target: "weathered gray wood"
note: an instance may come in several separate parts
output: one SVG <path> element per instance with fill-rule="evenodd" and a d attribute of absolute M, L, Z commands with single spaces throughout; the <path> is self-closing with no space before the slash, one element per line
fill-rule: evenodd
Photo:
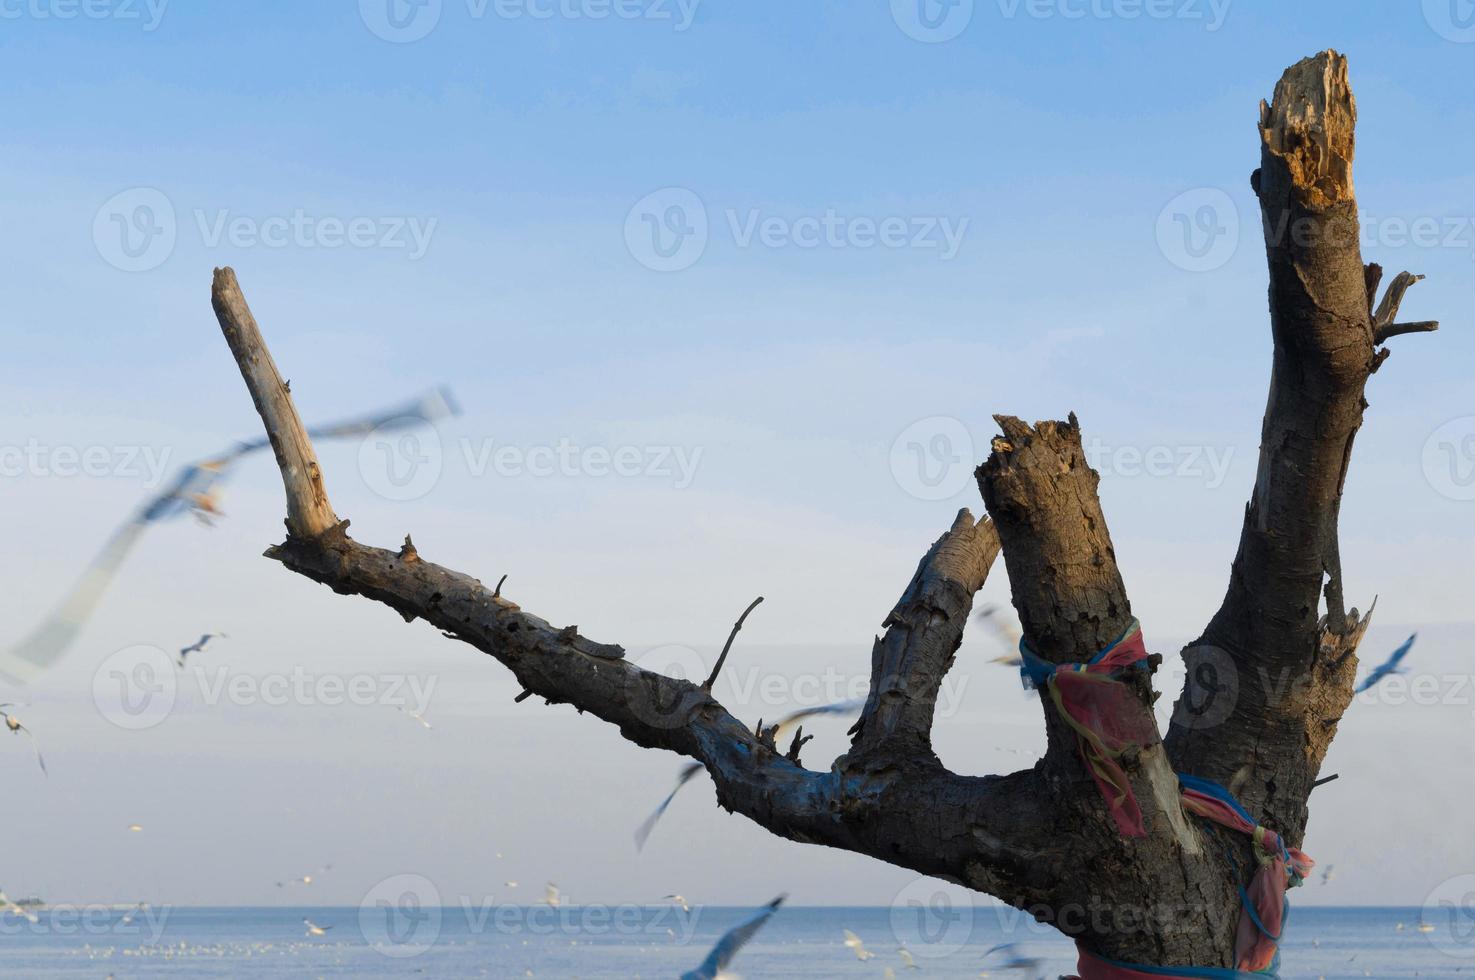
<path fill-rule="evenodd" d="M 861 716 L 851 730 L 854 735 L 850 761 L 889 765 L 904 761 L 937 763 L 930 744 L 937 695 L 961 642 L 975 594 L 981 589 L 999 550 L 998 534 L 986 517 L 975 523 L 968 509 L 960 510 L 951 528 L 935 542 L 923 558 L 902 596 L 882 623 L 884 634 L 873 643 L 871 688 Z"/>
<path fill-rule="evenodd" d="M 282 380 L 231 268 L 217 268 L 213 275 L 212 306 L 271 442 L 286 491 L 287 525 L 291 534 L 312 538 L 339 523 L 329 502 L 315 453 L 291 398 L 288 383 Z"/>

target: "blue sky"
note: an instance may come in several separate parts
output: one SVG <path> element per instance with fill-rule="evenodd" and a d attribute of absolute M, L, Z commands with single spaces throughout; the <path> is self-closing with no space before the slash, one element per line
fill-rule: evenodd
<path fill-rule="evenodd" d="M 308 420 L 334 418 L 448 383 L 467 411 L 424 443 L 436 471 L 402 500 L 360 446 L 323 447 L 329 490 L 361 539 L 387 545 L 412 530 L 423 555 L 492 579 L 510 570 L 509 593 L 528 608 L 634 650 L 680 643 L 705 651 L 753 594 L 769 597 L 745 631 L 757 665 L 841 663 L 852 676 L 867 670 L 869 638 L 927 545 L 962 506 L 981 507 L 967 472 L 986 452 L 993 413 L 1082 418 L 1133 603 L 1150 637 L 1188 641 L 1220 600 L 1253 470 L 1269 367 L 1264 265 L 1249 174 L 1257 163 L 1256 107 L 1288 64 L 1328 46 L 1348 53 L 1360 114 L 1356 180 L 1371 261 L 1427 274 L 1403 310 L 1444 323 L 1439 335 L 1402 338 L 1373 382 L 1341 520 L 1349 602 L 1381 597 L 1369 655 L 1436 623 L 1428 660 L 1458 674 L 1475 524 L 1475 412 L 1469 286 L 1475 251 L 1475 121 L 1468 97 L 1475 52 L 1458 0 L 1381 4 L 979 0 L 953 9 L 950 40 L 919 40 L 906 3 L 691 2 L 631 0 L 600 20 L 601 0 L 444 0 L 423 39 L 385 41 L 378 1 L 164 5 L 98 0 L 80 17 L 66 0 L 0 0 L 0 268 L 5 450 L 103 447 L 117 464 L 89 477 L 50 463 L 5 472 L 4 535 L 24 561 L 0 569 L 7 622 L 26 625 L 54 600 L 152 481 L 121 455 L 144 448 L 173 467 L 258 429 L 207 302 L 211 267 L 233 265 Z M 509 707 L 511 679 L 422 629 L 294 578 L 258 556 L 281 533 L 280 485 L 264 459 L 238 473 L 219 528 L 163 527 L 137 553 L 65 667 L 29 695 L 53 765 L 25 829 L 61 826 L 98 843 L 97 862 L 43 844 L 4 879 L 7 887 L 119 899 L 146 873 L 148 890 L 179 901 L 274 901 L 252 875 L 336 849 L 344 880 L 321 898 L 354 904 L 377 875 L 423 867 L 467 893 L 460 845 L 494 811 L 507 854 L 577 837 L 578 792 L 595 789 L 632 825 L 661 794 L 674 764 L 561 712 Z M 217 627 L 233 634 L 212 662 L 252 676 L 316 664 L 335 672 L 423 665 L 444 681 L 432 710 L 457 736 L 430 742 L 366 709 L 186 710 L 151 732 L 123 733 L 96 716 L 88 680 L 111 652 L 144 642 L 169 649 Z M 767 838 L 704 803 L 672 827 L 707 844 L 731 840 L 792 864 L 804 900 L 888 902 L 907 875 Z M 1009 680 L 983 671 L 988 637 L 969 638 L 974 698 L 947 744 L 959 769 L 1015 765 L 966 750 L 1014 737 L 987 727 L 1003 703 L 1017 711 L 1021 745 L 1038 734 Z M 680 851 L 605 866 L 592 839 L 547 872 L 584 898 L 664 895 Z M 1445 866 L 1475 861 L 1466 844 L 1346 877 L 1332 900 L 1419 902 Z M 117 811 L 143 811 L 173 842 L 113 879 L 97 873 Z M 559 445 L 641 453 L 638 475 L 529 474 L 530 453 Z M 658 272 L 641 234 L 693 199 L 708 225 L 703 249 Z M 750 901 L 773 890 L 731 856 L 707 868 L 706 900 Z M 174 771 L 208 790 L 213 824 L 240 844 L 226 855 L 184 817 L 201 802 L 164 783 Z M 1463 742 L 1471 716 L 1449 704 L 1400 729 Z M 1342 736 L 1398 777 L 1385 718 Z M 437 833 L 384 840 L 362 807 L 414 828 L 431 789 Z M 1309 850 L 1356 848 L 1356 837 L 1314 820 Z M 1201 259 L 1178 232 L 1205 214 L 1218 236 Z M 303 850 L 286 858 L 256 827 L 287 822 Z M 136 272 L 119 243 L 146 225 L 173 235 L 142 244 Z M 508 738 L 528 741 L 525 754 L 487 759 L 479 750 Z M 826 221 L 842 230 L 811 248 L 794 242 Z M 660 469 L 652 449 L 693 464 L 688 477 Z M 356 221 L 368 229 L 361 245 L 334 245 Z M 894 247 L 873 240 L 888 221 L 902 229 Z M 503 446 L 523 465 L 488 468 Z M 1002 565 L 985 591 L 1006 597 Z M 783 706 L 744 703 L 753 719 Z"/>

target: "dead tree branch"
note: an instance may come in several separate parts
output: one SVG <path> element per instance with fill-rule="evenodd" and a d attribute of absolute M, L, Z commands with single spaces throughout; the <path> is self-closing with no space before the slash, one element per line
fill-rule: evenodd
<path fill-rule="evenodd" d="M 986 516 L 975 523 L 968 509 L 960 510 L 951 528 L 931 546 L 902 595 L 882 624 L 885 633 L 873 642 L 871 688 L 861 715 L 851 730 L 855 736 L 849 758 L 889 764 L 902 760 L 936 762 L 930 745 L 936 698 L 961 642 L 975 594 L 981 589 L 999 552 L 999 536 Z"/>
<path fill-rule="evenodd" d="M 1420 278 L 1405 272 L 1396 276 L 1375 311 L 1372 307 L 1383 269 L 1362 261 L 1352 175 L 1356 111 L 1344 57 L 1328 50 L 1288 68 L 1260 115 L 1261 165 L 1251 180 L 1261 205 L 1270 278 L 1270 307 L 1274 357 L 1257 474 L 1224 602 L 1193 648 L 1223 652 L 1236 678 L 1235 706 L 1225 721 L 1211 725 L 1191 725 L 1192 706 L 1202 700 L 1191 671 L 1167 741 L 1176 768 L 1234 787 L 1250 810 L 1298 844 L 1304 831 L 1308 796 L 1340 717 L 1351 700 L 1356 648 L 1368 621 L 1345 608 L 1337 529 L 1341 499 L 1355 436 L 1362 423 L 1366 380 L 1387 355 L 1374 349 L 1392 336 L 1435 326 L 1393 323 L 1407 289 Z"/>
<path fill-rule="evenodd" d="M 895 772 L 809 771 L 780 754 L 697 685 L 641 669 L 624 659 L 623 648 L 585 638 L 573 627 L 557 628 L 483 586 L 478 580 L 427 561 L 417 553 L 374 548 L 353 541 L 331 510 L 310 444 L 230 269 L 216 270 L 213 295 L 220 323 L 278 454 L 289 514 L 287 540 L 265 553 L 296 572 L 344 594 L 361 595 L 391 607 L 407 621 L 422 619 L 498 660 L 512 671 L 526 692 L 575 707 L 617 727 L 625 738 L 641 746 L 670 750 L 700 761 L 712 776 L 721 806 L 750 818 L 778 836 L 855 851 L 929 875 L 943 877 L 1021 904 L 1045 899 L 1061 872 L 1048 852 L 1050 828 L 1031 802 L 1039 797 L 1032 771 L 1001 777 L 963 777 L 938 769 L 904 778 Z M 916 818 L 924 812 L 936 834 L 916 834 Z M 980 552 L 967 573 L 981 583 Z"/>

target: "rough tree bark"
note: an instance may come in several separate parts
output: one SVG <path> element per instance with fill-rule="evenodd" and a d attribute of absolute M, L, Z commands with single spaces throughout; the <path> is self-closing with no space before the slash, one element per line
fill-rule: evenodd
<path fill-rule="evenodd" d="M 1399 303 L 1417 277 L 1401 273 L 1375 308 L 1381 268 L 1361 262 L 1351 175 L 1355 110 L 1344 58 L 1329 50 L 1288 69 L 1259 117 L 1263 160 L 1253 179 L 1265 220 L 1274 360 L 1257 477 L 1223 607 L 1185 656 L 1190 670 L 1167 738 L 1128 753 L 1124 765 L 1143 812 L 1147 837 L 1129 840 L 1118 835 L 1077 752 L 1075 737 L 1044 698 L 1047 752 L 1033 769 L 1002 776 L 966 777 L 946 771 L 930 747 L 935 698 L 957 650 L 976 594 L 1002 549 L 1024 636 L 1052 664 L 1085 661 L 1121 634 L 1132 614 L 1076 419 L 1035 424 L 997 415 L 1001 433 L 976 475 L 990 517 L 975 521 L 966 509 L 926 553 L 872 648 L 871 690 L 848 751 L 823 772 L 805 768 L 766 731 L 754 731 L 723 708 L 705 687 L 636 668 L 618 648 L 551 625 L 470 577 L 422 559 L 408 537 L 397 552 L 359 544 L 333 513 L 310 444 L 231 269 L 216 270 L 212 304 L 275 450 L 287 495 L 287 540 L 266 555 L 336 591 L 378 600 L 410 621 L 419 618 L 507 665 L 528 692 L 597 716 L 637 745 L 674 751 L 702 762 L 715 782 L 719 804 L 786 838 L 850 850 L 989 893 L 1050 922 L 1099 955 L 1146 964 L 1232 967 L 1239 887 L 1253 866 L 1247 841 L 1228 840 L 1182 810 L 1175 771 L 1205 776 L 1232 787 L 1255 816 L 1298 845 L 1305 832 L 1307 798 L 1351 692 L 1356 647 L 1368 618 L 1344 609 L 1336 519 L 1368 378 L 1386 358 L 1385 340 L 1437 325 L 1395 322 Z M 1142 718 L 1150 724 L 1156 695 L 1147 676 L 1133 682 Z"/>

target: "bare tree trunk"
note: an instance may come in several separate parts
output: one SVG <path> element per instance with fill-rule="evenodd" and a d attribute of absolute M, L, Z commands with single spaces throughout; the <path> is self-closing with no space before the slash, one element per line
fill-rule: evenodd
<path fill-rule="evenodd" d="M 365 595 L 487 653 L 511 669 L 527 692 L 592 713 L 638 745 L 676 752 L 700 761 L 712 776 L 721 805 L 786 838 L 847 849 L 986 892 L 1057 926 L 1093 954 L 1146 965 L 1233 967 L 1241 888 L 1255 863 L 1249 846 L 1186 812 L 1177 773 L 1206 777 L 1231 787 L 1257 820 L 1297 845 L 1305 831 L 1307 798 L 1351 692 L 1356 647 L 1368 618 L 1344 610 L 1336 518 L 1368 379 L 1386 357 L 1385 340 L 1436 325 L 1395 323 L 1398 305 L 1416 277 L 1401 273 L 1374 310 L 1380 268 L 1361 262 L 1351 174 L 1355 109 L 1342 56 L 1326 51 L 1287 70 L 1260 116 L 1262 163 L 1253 180 L 1265 218 L 1274 360 L 1258 473 L 1224 603 L 1199 642 L 1184 652 L 1191 671 L 1166 742 L 1156 732 L 1150 670 L 1129 676 L 1128 722 L 1144 735 L 1119 760 L 1141 811 L 1142 836 L 1119 833 L 1082 759 L 1078 737 L 1049 698 L 1042 698 L 1049 747 L 1035 768 L 1005 776 L 963 777 L 945 770 L 931 749 L 936 694 L 955 657 L 975 597 L 1002 549 L 1026 642 L 1049 665 L 1082 664 L 1115 641 L 1134 620 L 1076 418 L 1028 425 L 1007 415 L 977 478 L 990 517 L 976 522 L 966 509 L 926 553 L 872 648 L 871 690 L 849 751 L 824 771 L 807 770 L 766 731 L 753 731 L 718 704 L 707 687 L 651 673 L 626 662 L 623 649 L 550 625 L 474 579 L 421 559 L 407 536 L 398 552 L 358 544 L 333 514 L 310 443 L 231 270 L 216 270 L 212 304 L 277 454 L 287 496 L 287 540 L 266 555 L 342 594 Z M 1232 703 L 1205 714 L 1204 662 L 1236 680 Z"/>

